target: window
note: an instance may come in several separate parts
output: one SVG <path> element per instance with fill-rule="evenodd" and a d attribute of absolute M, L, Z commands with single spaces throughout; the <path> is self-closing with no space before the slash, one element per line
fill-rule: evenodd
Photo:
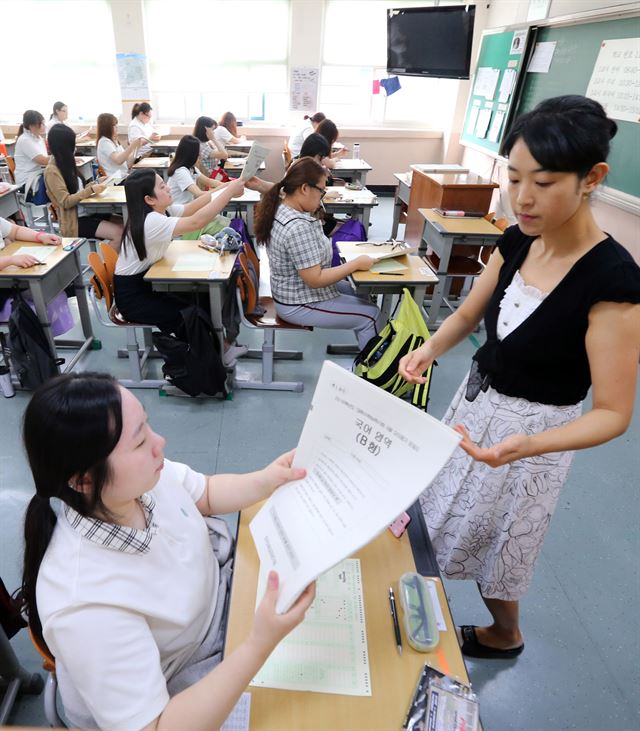
<path fill-rule="evenodd" d="M 145 35 L 156 119 L 191 124 L 197 116 L 206 115 L 217 119 L 228 109 L 239 119 L 264 120 L 281 120 L 287 116 L 289 103 L 287 71 L 289 0 L 194 0 L 185 5 L 184 11 L 176 12 L 176 0 L 145 0 Z"/>
<path fill-rule="evenodd" d="M 436 5 L 435 0 L 371 0 L 365 3 L 360 0 L 327 0 L 320 90 L 319 107 L 326 115 L 344 124 L 417 124 L 434 128 L 444 128 L 454 111 L 459 81 L 446 79 L 428 79 L 400 76 L 401 89 L 388 98 L 383 90 L 378 96 L 372 93 L 372 81 L 387 78 L 386 65 L 387 38 L 386 33 L 386 8 Z"/>
<path fill-rule="evenodd" d="M 70 121 L 79 121 L 94 124 L 98 114 L 108 111 L 118 116 L 122 110 L 120 90 L 117 71 L 111 11 L 107 0 L 86 0 L 82 4 L 71 0 L 54 0 L 47 2 L 32 0 L 2 3 L 2 53 L 5 63 L 0 114 L 4 120 L 16 123 L 27 109 L 36 109 L 48 119 L 55 101 L 63 101 L 68 107 Z M 91 29 L 91 32 L 80 31 L 79 27 Z"/>

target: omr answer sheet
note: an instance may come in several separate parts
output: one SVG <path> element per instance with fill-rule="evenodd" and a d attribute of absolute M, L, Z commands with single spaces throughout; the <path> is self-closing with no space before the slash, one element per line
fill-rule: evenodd
<path fill-rule="evenodd" d="M 278 612 L 285 612 L 314 579 L 370 541 L 411 505 L 444 466 L 461 439 L 459 434 L 422 411 L 330 362 L 325 360 L 297 448 L 294 465 L 307 469 L 307 476 L 277 489 L 249 524 L 261 563 L 261 572 L 276 569 L 280 578 L 280 592 L 276 607 Z"/>
<path fill-rule="evenodd" d="M 371 696 L 371 688 L 360 559 L 346 559 L 318 578 L 316 596 L 302 623 L 281 641 L 251 682 L 252 686 L 352 695 Z M 266 587 L 267 573 L 261 572 L 258 581 L 256 606 L 261 602 Z"/>

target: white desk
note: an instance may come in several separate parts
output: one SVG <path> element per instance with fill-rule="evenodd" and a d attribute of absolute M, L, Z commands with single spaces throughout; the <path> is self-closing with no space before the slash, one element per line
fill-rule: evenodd
<path fill-rule="evenodd" d="M 240 152 L 245 154 L 249 152 L 253 144 L 253 140 L 246 140 L 236 143 L 229 143 L 224 145 L 227 151 L 231 151 Z"/>
<path fill-rule="evenodd" d="M 353 181 L 365 186 L 367 174 L 373 169 L 367 162 L 361 159 L 349 158 L 343 158 L 336 161 L 336 165 L 332 172 L 338 177 L 350 177 Z"/>
<path fill-rule="evenodd" d="M 344 186 L 327 186 L 327 193 L 322 202 L 327 211 L 333 213 L 350 213 L 352 217 L 362 221 L 366 232 L 369 225 L 371 209 L 379 204 L 376 195 L 369 190 L 365 188 L 359 191 L 346 189 Z M 329 197 L 336 193 L 339 197 L 333 199 Z"/>
<path fill-rule="evenodd" d="M 0 217 L 7 218 L 19 211 L 19 207 L 17 195 L 18 185 L 11 185 L 7 190 L 0 194 Z"/>
<path fill-rule="evenodd" d="M 171 158 L 167 156 L 161 157 L 147 157 L 142 159 L 133 165 L 133 169 L 154 169 L 166 182 L 167 178 L 167 172 L 171 162 Z"/>
<path fill-rule="evenodd" d="M 108 186 L 102 193 L 91 196 L 80 201 L 78 205 L 79 209 L 83 209 L 92 214 L 106 212 L 110 213 L 114 212 L 122 216 L 123 219 L 126 223 L 127 215 L 127 209 L 125 191 L 124 186 Z"/>
<path fill-rule="evenodd" d="M 240 177 L 246 163 L 246 157 L 233 157 L 224 161 L 224 170 L 230 177 L 235 178 Z M 259 167 L 259 171 L 265 170 L 266 166 L 265 162 L 262 162 Z"/>
<path fill-rule="evenodd" d="M 245 211 L 247 228 L 250 235 L 253 236 L 254 232 L 254 210 L 255 206 L 260 200 L 260 192 L 246 188 L 241 197 L 232 199 L 224 209 L 224 214 L 231 215 L 238 211 Z"/>

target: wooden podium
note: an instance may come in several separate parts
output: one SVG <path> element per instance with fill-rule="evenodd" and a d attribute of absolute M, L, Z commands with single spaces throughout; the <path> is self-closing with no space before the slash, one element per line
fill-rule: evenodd
<path fill-rule="evenodd" d="M 419 213 L 419 208 L 437 208 L 489 212 L 493 190 L 499 186 L 474 174 L 441 174 L 427 173 L 414 169 L 412 180 L 405 233 L 405 241 L 415 246 L 420 245 L 424 226 L 424 217 Z"/>

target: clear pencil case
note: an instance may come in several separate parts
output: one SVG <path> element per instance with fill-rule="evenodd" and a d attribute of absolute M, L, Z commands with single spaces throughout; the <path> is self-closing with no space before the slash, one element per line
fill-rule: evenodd
<path fill-rule="evenodd" d="M 437 646 L 439 641 L 439 631 L 437 626 L 436 617 L 430 593 L 424 578 L 415 572 L 409 572 L 402 575 L 399 581 L 400 601 L 403 612 L 403 619 L 405 630 L 405 634 L 410 645 L 415 649 L 421 652 L 429 652 Z"/>

